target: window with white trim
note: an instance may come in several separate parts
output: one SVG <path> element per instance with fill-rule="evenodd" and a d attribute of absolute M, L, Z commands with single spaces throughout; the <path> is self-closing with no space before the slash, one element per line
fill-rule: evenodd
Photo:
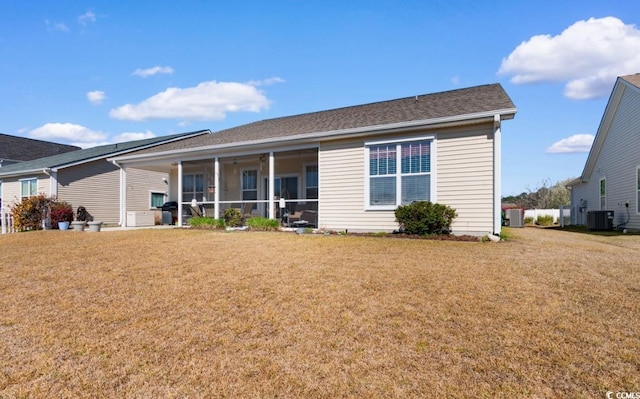
<path fill-rule="evenodd" d="M 606 180 L 607 179 L 603 178 L 599 180 L 599 190 L 600 206 L 600 210 L 606 210 Z"/>
<path fill-rule="evenodd" d="M 37 195 L 37 178 L 32 178 L 28 179 L 22 179 L 20 180 L 21 186 L 21 199 L 25 199 L 31 197 L 33 197 Z"/>
<path fill-rule="evenodd" d="M 165 202 L 166 194 L 162 192 L 150 192 L 150 208 L 160 208 Z"/>
<path fill-rule="evenodd" d="M 365 146 L 368 161 L 367 176 L 368 181 L 367 206 L 373 208 L 390 209 L 402 204 L 408 204 L 414 201 L 429 201 L 431 197 L 431 150 L 432 140 L 422 140 L 393 143 L 373 144 Z"/>

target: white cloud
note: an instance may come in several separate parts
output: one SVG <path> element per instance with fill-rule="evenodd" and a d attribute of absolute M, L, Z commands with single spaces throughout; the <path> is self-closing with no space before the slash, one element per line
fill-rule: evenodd
<path fill-rule="evenodd" d="M 149 130 L 145 132 L 125 132 L 118 135 L 114 137 L 111 141 L 115 143 L 131 141 L 139 140 L 156 137 L 156 135 Z"/>
<path fill-rule="evenodd" d="M 277 77 L 271 77 L 273 78 L 268 78 L 263 80 L 259 80 L 251 81 L 247 82 L 248 85 L 253 86 L 267 86 L 279 83 L 281 83 L 285 82 L 285 80 L 281 78 Z"/>
<path fill-rule="evenodd" d="M 253 85 L 234 82 L 225 82 L 207 81 L 199 84 L 195 87 L 184 88 L 170 88 L 147 99 L 138 104 L 127 104 L 111 110 L 110 116 L 116 119 L 140 121 L 150 119 L 215 120 L 221 120 L 225 118 L 227 112 L 239 112 L 243 111 L 258 112 L 269 107 L 270 103 L 263 93 Z"/>
<path fill-rule="evenodd" d="M 50 22 L 49 20 L 45 20 L 45 24 L 47 25 L 47 30 L 52 30 L 64 32 L 68 32 L 69 28 L 63 23 Z"/>
<path fill-rule="evenodd" d="M 42 126 L 32 130 L 28 133 L 31 138 L 53 141 L 60 141 L 69 142 L 80 147 L 85 148 L 100 144 L 104 144 L 106 136 L 103 132 L 95 131 L 83 126 L 69 123 L 47 123 Z"/>
<path fill-rule="evenodd" d="M 106 96 L 104 92 L 102 91 L 91 91 L 86 93 L 87 98 L 90 103 L 94 105 L 100 105 L 105 100 Z"/>
<path fill-rule="evenodd" d="M 158 74 L 171 74 L 174 72 L 172 68 L 167 66 L 162 67 L 160 66 L 156 66 L 151 68 L 145 69 L 136 69 L 132 74 L 132 75 L 136 75 L 145 78 L 149 76 L 155 75 Z"/>
<path fill-rule="evenodd" d="M 544 82 L 566 82 L 564 96 L 575 99 L 586 99 L 607 96 L 610 92 L 616 77 L 634 73 L 640 70 L 640 31 L 632 24 L 624 24 L 620 19 L 613 17 L 605 17 L 576 22 L 558 35 L 537 35 L 522 43 L 503 59 L 498 74 L 512 76 L 511 82 L 517 84 Z"/>
<path fill-rule="evenodd" d="M 582 153 L 589 152 L 594 139 L 594 136 L 590 134 L 576 134 L 558 141 L 552 144 L 546 151 L 548 153 Z"/>
<path fill-rule="evenodd" d="M 81 15 L 78 17 L 78 21 L 81 25 L 85 26 L 89 23 L 93 23 L 96 21 L 96 17 L 94 13 L 88 10 L 85 14 Z"/>

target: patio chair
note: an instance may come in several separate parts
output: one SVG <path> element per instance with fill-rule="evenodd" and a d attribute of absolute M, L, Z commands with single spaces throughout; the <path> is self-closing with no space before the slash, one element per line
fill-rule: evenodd
<path fill-rule="evenodd" d="M 242 212 L 243 218 L 247 219 L 253 217 L 253 212 L 252 214 L 254 204 L 252 203 L 246 203 L 243 205 Z"/>
<path fill-rule="evenodd" d="M 309 210 L 303 210 L 300 214 L 299 218 L 295 221 L 289 223 L 294 227 L 317 227 L 317 211 Z"/>

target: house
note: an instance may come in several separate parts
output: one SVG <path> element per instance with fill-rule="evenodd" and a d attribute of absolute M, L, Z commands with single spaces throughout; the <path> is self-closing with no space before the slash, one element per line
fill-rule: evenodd
<path fill-rule="evenodd" d="M 53 155 L 79 150 L 80 147 L 20 137 L 8 135 L 0 133 L 0 167 L 24 161 L 27 161 Z"/>
<path fill-rule="evenodd" d="M 43 194 L 56 197 L 61 201 L 69 202 L 75 210 L 80 206 L 84 206 L 94 219 L 102 221 L 106 224 L 122 223 L 120 209 L 121 195 L 126 198 L 129 211 L 149 211 L 162 204 L 167 199 L 167 175 L 162 172 L 139 169 L 130 173 L 127 186 L 120 187 L 120 168 L 106 158 L 126 154 L 136 150 L 144 149 L 178 140 L 211 133 L 207 130 L 199 131 L 152 138 L 142 140 L 106 145 L 69 152 L 18 163 L 0 168 L 0 192 L 5 202 L 3 205 L 5 213 L 11 205 L 27 197 Z"/>
<path fill-rule="evenodd" d="M 47 156 L 79 150 L 79 147 L 26 138 L 8 135 L 0 133 L 0 168 L 23 161 L 27 161 Z M 2 206 L 1 183 L 0 181 L 0 206 Z"/>
<path fill-rule="evenodd" d="M 598 129 L 581 176 L 570 183 L 572 223 L 598 229 L 618 227 L 638 230 L 640 227 L 640 73 L 617 78 Z M 592 216 L 592 223 L 599 219 L 599 211 L 610 211 L 602 217 L 608 220 L 613 215 L 609 226 L 594 226 L 589 223 Z"/>
<path fill-rule="evenodd" d="M 193 200 L 209 215 L 219 218 L 227 208 L 239 208 L 253 216 L 280 218 L 306 211 L 308 224 L 332 230 L 365 231 L 391 231 L 398 228 L 393 211 L 400 205 L 423 199 L 444 204 L 456 208 L 458 215 L 452 227 L 455 234 L 478 234 L 499 233 L 501 229 L 501 121 L 515 118 L 516 108 L 499 83 L 260 121 L 209 134 L 186 138 L 109 158 L 122 168 L 122 187 L 127 187 L 134 173 L 140 169 L 169 174 L 169 199 L 178 202 L 180 223 L 187 215 L 186 209 Z M 129 205 L 124 200 L 120 203 L 121 220 Z"/>

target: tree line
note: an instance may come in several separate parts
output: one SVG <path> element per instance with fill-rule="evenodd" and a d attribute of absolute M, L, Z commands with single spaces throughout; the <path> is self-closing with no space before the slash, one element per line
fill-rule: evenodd
<path fill-rule="evenodd" d="M 562 205 L 566 206 L 570 204 L 570 191 L 566 186 L 574 178 L 569 178 L 551 185 L 550 179 L 543 180 L 538 187 L 532 189 L 527 186 L 527 191 L 515 196 L 507 196 L 502 198 L 502 203 L 512 205 L 519 208 L 530 209 L 551 209 L 558 208 Z"/>

